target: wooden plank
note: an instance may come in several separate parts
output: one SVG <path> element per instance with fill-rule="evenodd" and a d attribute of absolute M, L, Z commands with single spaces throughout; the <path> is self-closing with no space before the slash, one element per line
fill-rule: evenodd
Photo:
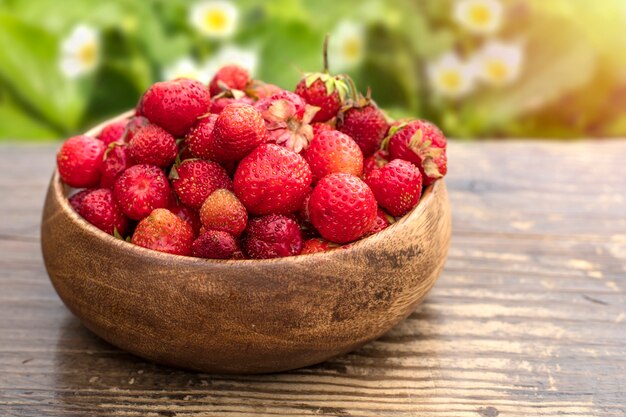
<path fill-rule="evenodd" d="M 0 210 L 0 416 L 228 416 L 255 415 L 298 416 L 547 416 L 622 416 L 626 414 L 626 206 L 626 167 L 623 163 L 626 141 L 561 143 L 511 141 L 451 144 L 449 185 L 454 221 L 453 241 L 445 271 L 425 303 L 406 320 L 382 338 L 350 354 L 316 366 L 282 374 L 238 377 L 199 374 L 152 365 L 121 351 L 90 334 L 66 310 L 48 282 L 39 249 L 39 217 L 47 182 L 54 164 L 55 145 L 35 146 L 0 144 L 0 193 L 6 197 Z"/>

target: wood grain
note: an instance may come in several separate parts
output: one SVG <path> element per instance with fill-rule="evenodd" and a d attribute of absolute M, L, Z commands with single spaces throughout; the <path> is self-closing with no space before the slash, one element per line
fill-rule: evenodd
<path fill-rule="evenodd" d="M 0 416 L 203 416 L 215 415 L 334 416 L 625 416 L 626 410 L 626 192 L 625 141 L 572 143 L 534 142 L 451 144 L 448 185 L 453 213 L 453 238 L 446 269 L 424 304 L 411 316 L 380 339 L 356 351 L 320 365 L 280 374 L 242 377 L 214 376 L 181 371 L 144 362 L 107 344 L 83 328 L 65 308 L 50 285 L 40 255 L 38 229 L 46 185 L 54 163 L 52 147 L 4 145 L 0 146 L 0 192 L 3 197 L 0 220 Z"/>

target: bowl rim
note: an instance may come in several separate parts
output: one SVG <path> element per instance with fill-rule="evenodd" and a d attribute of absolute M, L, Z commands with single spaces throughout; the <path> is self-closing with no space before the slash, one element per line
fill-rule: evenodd
<path fill-rule="evenodd" d="M 76 226 L 80 227 L 96 238 L 104 240 L 108 244 L 118 245 L 122 242 L 127 249 L 143 257 L 150 256 L 154 258 L 173 261 L 174 260 L 206 265 L 207 263 L 223 265 L 241 266 L 246 265 L 269 265 L 287 262 L 293 263 L 302 260 L 309 260 L 313 257 L 332 254 L 346 254 L 351 251 L 372 243 L 374 238 L 379 239 L 384 238 L 394 232 L 401 225 L 415 220 L 421 216 L 429 205 L 434 201 L 435 194 L 440 194 L 445 180 L 441 179 L 423 189 L 419 202 L 416 206 L 388 227 L 372 235 L 364 237 L 329 251 L 266 259 L 212 259 L 166 253 L 142 247 L 122 239 L 117 238 L 101 230 L 81 217 L 70 205 L 67 191 L 70 187 L 62 184 L 58 170 L 55 166 L 50 186 L 55 199 L 57 200 L 62 211 Z M 132 110 L 104 122 L 89 130 L 82 135 L 95 137 L 103 127 L 111 123 L 128 118 L 134 114 Z"/>

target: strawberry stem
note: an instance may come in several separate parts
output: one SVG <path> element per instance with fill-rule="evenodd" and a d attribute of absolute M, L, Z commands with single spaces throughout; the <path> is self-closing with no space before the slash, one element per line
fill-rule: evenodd
<path fill-rule="evenodd" d="M 328 52 L 329 34 L 327 33 L 324 38 L 323 49 L 323 72 L 327 74 L 329 73 L 328 56 Z"/>

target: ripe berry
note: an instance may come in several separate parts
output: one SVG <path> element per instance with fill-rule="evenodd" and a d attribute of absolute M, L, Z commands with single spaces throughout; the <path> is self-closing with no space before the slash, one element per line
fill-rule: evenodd
<path fill-rule="evenodd" d="M 127 122 L 123 136 L 123 141 L 127 143 L 131 141 L 135 134 L 144 127 L 150 124 L 150 121 L 146 118 L 141 116 L 137 116 L 132 118 Z"/>
<path fill-rule="evenodd" d="M 324 131 L 331 131 L 335 130 L 334 126 L 328 123 L 314 122 L 316 123 L 311 123 L 311 126 L 313 130 L 313 136 L 317 136 L 319 134 Z"/>
<path fill-rule="evenodd" d="M 418 202 L 421 195 L 422 177 L 418 168 L 414 165 L 407 161 L 399 159 L 395 159 L 383 167 L 372 171 L 366 176 L 365 181 L 370 187 L 379 205 L 386 209 L 389 213 L 396 217 L 402 216 L 412 209 Z"/>
<path fill-rule="evenodd" d="M 348 91 L 348 87 L 345 81 L 341 78 L 337 76 L 332 76 L 326 73 L 314 73 L 310 74 L 306 74 L 298 84 L 294 92 L 299 95 L 309 104 L 320 108 L 311 121 L 315 122 L 325 122 L 336 116 L 342 105 Z"/>
<path fill-rule="evenodd" d="M 154 209 L 167 207 L 169 202 L 170 188 L 167 178 L 163 170 L 158 167 L 150 165 L 136 165 L 129 168 L 120 175 L 116 181 L 113 190 L 115 199 L 123 212 L 126 216 L 134 220 L 140 220 L 149 215 Z"/>
<path fill-rule="evenodd" d="M 367 234 L 367 235 L 371 235 L 379 232 L 385 229 L 395 221 L 395 220 L 392 216 L 388 214 L 382 209 L 378 208 L 376 218 Z"/>
<path fill-rule="evenodd" d="M 128 148 L 126 144 L 117 144 L 112 145 L 106 150 L 101 170 L 102 174 L 100 182 L 100 188 L 106 188 L 113 189 L 113 188 L 118 176 L 132 165 L 131 159 L 128 153 Z"/>
<path fill-rule="evenodd" d="M 214 114 L 210 114 L 205 117 L 201 117 L 185 137 L 185 141 L 187 148 L 194 157 L 205 159 L 213 159 L 214 156 L 215 146 L 213 135 L 214 126 L 218 116 Z"/>
<path fill-rule="evenodd" d="M 357 176 L 361 175 L 363 167 L 363 155 L 358 145 L 348 136 L 338 131 L 333 130 L 323 132 L 314 137 L 308 148 L 304 154 L 305 160 L 309 163 L 313 177 L 313 182 L 315 183 L 327 175 L 333 173 L 343 172 Z"/>
<path fill-rule="evenodd" d="M 69 202 L 72 207 L 79 215 L 82 209 L 82 203 L 84 199 L 93 189 L 84 189 L 74 194 L 69 198 Z"/>
<path fill-rule="evenodd" d="M 353 241 L 367 233 L 376 217 L 377 207 L 376 201 L 371 190 L 362 180 L 350 174 L 336 173 L 327 176 L 320 180 L 314 189 L 309 202 L 309 210 L 311 222 L 324 238 L 330 241 L 341 244 Z"/>
<path fill-rule="evenodd" d="M 224 231 L 236 236 L 239 236 L 246 228 L 248 217 L 247 211 L 243 205 L 231 191 L 224 189 L 217 189 L 209 195 L 203 204 L 200 210 L 200 217 L 202 225 L 207 229 L 211 229 Z"/>
<path fill-rule="evenodd" d="M 359 146 L 363 153 L 364 157 L 368 157 L 378 149 L 388 130 L 389 126 L 383 114 L 374 103 L 369 102 L 368 104 L 352 107 L 348 109 L 338 118 L 337 129 L 351 137 Z"/>
<path fill-rule="evenodd" d="M 363 169 L 363 175 L 364 177 L 370 172 L 375 169 L 381 168 L 389 162 L 391 158 L 388 151 L 381 149 L 379 149 L 370 156 L 364 160 Z"/>
<path fill-rule="evenodd" d="M 299 209 L 311 183 L 312 176 L 310 168 L 302 156 L 283 147 L 273 144 L 266 144 L 260 146 L 240 162 L 234 176 L 234 189 L 236 195 L 250 213 L 259 215 L 272 213 L 279 214 L 286 214 L 291 213 Z"/>
<path fill-rule="evenodd" d="M 183 205 L 170 203 L 168 209 L 174 214 L 180 218 L 188 222 L 192 228 L 194 232 L 194 236 L 198 236 L 200 232 L 201 224 L 199 214 L 195 211 Z"/>
<path fill-rule="evenodd" d="M 247 70 L 237 65 L 226 65 L 219 69 L 209 84 L 209 88 L 211 96 L 214 96 L 224 91 L 233 89 L 238 90 L 244 90 L 250 79 L 249 74 Z"/>
<path fill-rule="evenodd" d="M 312 238 L 306 240 L 303 245 L 303 248 L 300 254 L 304 255 L 305 254 L 309 254 L 314 253 L 323 252 L 335 249 L 340 246 L 334 243 L 333 243 L 321 238 Z"/>
<path fill-rule="evenodd" d="M 195 210 L 199 210 L 206 199 L 211 193 L 217 189 L 222 188 L 233 190 L 232 182 L 225 170 L 220 165 L 215 162 L 200 160 L 187 160 L 177 167 L 172 184 L 180 201 L 185 205 Z"/>
<path fill-rule="evenodd" d="M 105 188 L 90 191 L 84 195 L 77 211 L 84 219 L 101 230 L 109 234 L 113 235 L 115 230 L 119 235 L 124 236 L 128 228 L 128 221 L 116 203 L 111 190 Z"/>
<path fill-rule="evenodd" d="M 79 188 L 84 188 L 96 186 L 100 182 L 103 155 L 105 151 L 106 146 L 102 141 L 86 136 L 75 136 L 67 140 L 61 147 L 57 154 L 57 165 L 59 174 L 64 183 L 72 187 Z"/>
<path fill-rule="evenodd" d="M 184 78 L 155 83 L 144 93 L 140 103 L 141 114 L 155 124 L 163 128 L 175 137 L 183 137 L 194 124 L 198 118 L 209 111 L 211 101 L 208 88 L 198 81 Z"/>
<path fill-rule="evenodd" d="M 192 255 L 200 258 L 217 259 L 232 259 L 240 249 L 236 240 L 231 234 L 224 231 L 216 230 L 206 230 L 193 242 L 192 249 Z"/>
<path fill-rule="evenodd" d="M 190 255 L 194 238 L 194 234 L 190 225 L 185 221 L 168 210 L 163 208 L 153 210 L 149 215 L 139 222 L 133 234 L 131 241 L 134 244 L 150 249 L 162 252 L 181 255 Z"/>
<path fill-rule="evenodd" d="M 295 220 L 287 216 L 275 214 L 265 216 L 253 219 L 249 223 L 246 236 L 244 242 L 245 250 L 250 257 L 256 259 L 263 259 L 298 255 L 302 251 L 303 242 L 301 232 Z"/>
<path fill-rule="evenodd" d="M 115 142 L 122 142 L 125 129 L 126 128 L 127 120 L 119 120 L 121 121 L 114 122 L 107 125 L 103 128 L 97 137 L 100 140 L 106 145 Z"/>
<path fill-rule="evenodd" d="M 129 153 L 133 161 L 137 164 L 144 164 L 155 165 L 161 167 L 166 167 L 172 164 L 178 152 L 176 141 L 172 135 L 157 125 L 151 124 L 140 129 L 129 142 L 128 147 Z"/>
<path fill-rule="evenodd" d="M 251 81 L 246 88 L 246 93 L 252 98 L 256 100 L 260 100 L 274 95 L 284 91 L 281 87 L 258 80 L 251 80 Z"/>
<path fill-rule="evenodd" d="M 240 160 L 261 144 L 267 142 L 267 130 L 260 113 L 251 105 L 242 103 L 234 103 L 225 107 L 216 120 L 213 132 L 215 143 L 215 159 L 219 162 Z"/>

